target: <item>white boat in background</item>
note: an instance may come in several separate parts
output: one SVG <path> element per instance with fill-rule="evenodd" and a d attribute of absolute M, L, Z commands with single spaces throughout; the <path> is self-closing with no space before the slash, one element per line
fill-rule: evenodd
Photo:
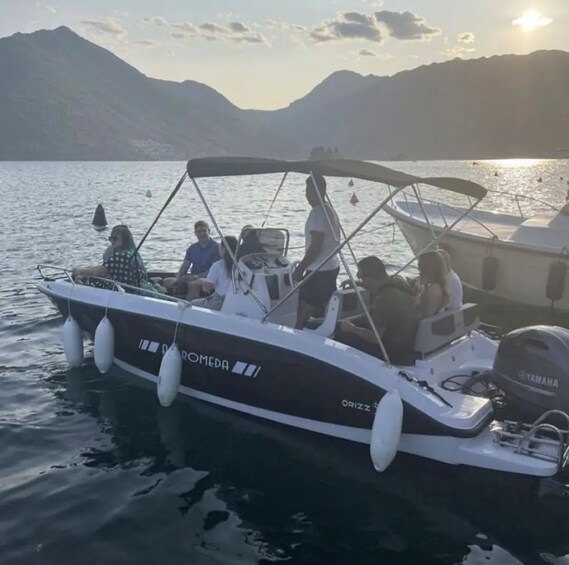
<path fill-rule="evenodd" d="M 417 253 L 433 241 L 451 254 L 453 268 L 467 286 L 493 295 L 501 299 L 539 307 L 552 307 L 564 313 L 569 313 L 569 216 L 544 202 L 533 198 L 512 194 L 510 201 L 517 203 L 518 214 L 509 214 L 457 206 L 432 200 L 406 191 L 385 206 L 385 210 L 394 218 L 413 252 Z M 520 205 L 520 199 L 531 201 L 535 208 L 547 208 L 547 212 L 529 217 L 525 216 Z M 495 193 L 503 196 L 507 193 Z"/>

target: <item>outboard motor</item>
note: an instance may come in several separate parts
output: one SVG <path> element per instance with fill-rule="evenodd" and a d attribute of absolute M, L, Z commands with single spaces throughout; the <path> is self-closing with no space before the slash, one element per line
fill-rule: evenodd
<path fill-rule="evenodd" d="M 546 411 L 556 409 L 569 413 L 569 330 L 554 326 L 533 326 L 515 330 L 504 336 L 499 345 L 493 366 L 493 377 L 497 385 L 505 392 L 509 407 L 524 411 L 528 415 L 540 415 Z"/>

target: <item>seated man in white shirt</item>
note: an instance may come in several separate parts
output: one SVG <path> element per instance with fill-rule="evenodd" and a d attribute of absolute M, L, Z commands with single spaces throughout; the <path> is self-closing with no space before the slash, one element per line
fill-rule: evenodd
<path fill-rule="evenodd" d="M 336 281 L 339 271 L 339 254 L 335 254 L 320 267 L 320 263 L 335 249 L 340 239 L 341 232 L 338 218 L 332 207 L 325 202 L 326 192 L 326 182 L 323 176 L 314 175 L 315 185 L 311 177 L 306 178 L 306 198 L 312 208 L 305 224 L 305 254 L 292 276 L 297 283 L 309 275 L 318 267 L 318 272 L 314 273 L 306 283 L 300 288 L 296 327 L 301 329 L 312 315 L 323 315 L 326 306 L 331 296 L 336 289 Z"/>
<path fill-rule="evenodd" d="M 452 268 L 450 255 L 445 249 L 438 249 L 437 251 L 442 258 L 446 268 L 449 285 L 451 292 L 451 297 L 445 305 L 444 310 L 457 310 L 463 305 L 463 289 L 461 281 L 457 273 Z"/>

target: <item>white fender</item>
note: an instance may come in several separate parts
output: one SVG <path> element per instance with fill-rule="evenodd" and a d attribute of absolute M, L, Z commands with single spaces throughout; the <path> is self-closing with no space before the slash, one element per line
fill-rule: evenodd
<path fill-rule="evenodd" d="M 83 342 L 81 330 L 78 324 L 71 315 L 69 315 L 63 326 L 63 345 L 64 351 L 67 361 L 71 367 L 76 367 L 80 366 L 84 359 Z"/>
<path fill-rule="evenodd" d="M 159 371 L 159 376 L 157 384 L 157 394 L 161 405 L 166 407 L 171 405 L 176 398 L 181 381 L 182 365 L 182 357 L 179 349 L 176 343 L 173 343 L 163 356 Z"/>
<path fill-rule="evenodd" d="M 403 416 L 403 406 L 398 390 L 393 390 L 383 396 L 377 407 L 372 428 L 370 450 L 370 455 L 374 466 L 377 471 L 382 472 L 391 464 L 397 452 L 402 430 Z"/>
<path fill-rule="evenodd" d="M 94 339 L 94 358 L 95 364 L 101 373 L 106 373 L 112 365 L 114 356 L 114 347 L 115 343 L 114 334 L 114 329 L 109 319 L 105 315 L 96 328 Z"/>

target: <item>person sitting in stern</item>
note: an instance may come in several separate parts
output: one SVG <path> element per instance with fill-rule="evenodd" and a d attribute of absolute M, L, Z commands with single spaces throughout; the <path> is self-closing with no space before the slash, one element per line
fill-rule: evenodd
<path fill-rule="evenodd" d="M 451 259 L 450 254 L 443 248 L 437 250 L 443 260 L 446 274 L 451 295 L 444 307 L 445 310 L 456 310 L 461 308 L 463 304 L 463 287 L 459 276 L 452 268 Z"/>
<path fill-rule="evenodd" d="M 370 314 L 391 362 L 398 364 L 405 364 L 410 358 L 414 346 L 417 323 L 417 319 L 414 299 L 412 291 L 404 279 L 398 276 L 389 276 L 386 271 L 384 263 L 377 256 L 370 256 L 359 261 L 357 277 L 359 285 L 367 289 L 371 295 L 375 297 L 371 303 Z M 340 324 L 340 329 L 335 335 L 335 339 L 380 358 L 384 358 L 374 332 L 371 328 L 367 316 L 364 314 L 350 320 L 343 320 Z"/>
<path fill-rule="evenodd" d="M 205 221 L 201 220 L 195 223 L 194 228 L 194 232 L 198 241 L 190 245 L 187 250 L 182 264 L 175 278 L 166 278 L 163 283 L 166 288 L 172 293 L 185 296 L 187 300 L 191 300 L 199 296 L 201 285 L 199 279 L 207 276 L 209 269 L 215 262 L 219 260 L 219 244 L 211 238 L 209 225 Z"/>
<path fill-rule="evenodd" d="M 138 287 L 144 284 L 148 279 L 144 265 L 134 245 L 132 234 L 126 225 L 117 225 L 112 228 L 109 238 L 112 248 L 112 253 L 107 253 L 107 257 L 100 266 L 77 268 L 73 269 L 72 274 L 74 279 L 82 279 L 90 277 L 99 277 Z M 95 281 L 93 285 L 103 288 L 110 288 L 110 284 L 103 281 Z"/>
<path fill-rule="evenodd" d="M 230 236 L 226 236 L 219 247 L 221 259 L 212 264 L 205 279 L 198 279 L 201 291 L 210 292 L 214 292 L 210 296 L 193 300 L 191 304 L 195 306 L 200 306 L 215 310 L 221 310 L 223 303 L 225 297 L 230 288 L 231 282 L 231 275 L 234 263 L 233 259 L 227 251 L 228 248 L 235 257 L 238 243 L 237 238 Z"/>
<path fill-rule="evenodd" d="M 326 192 L 326 182 L 323 176 L 315 175 L 313 180 L 312 175 L 306 179 L 306 198 L 312 208 L 305 224 L 305 255 L 295 270 L 293 276 L 294 281 L 298 282 L 307 277 L 318 267 L 318 272 L 314 273 L 306 283 L 302 285 L 299 291 L 299 302 L 296 327 L 301 329 L 312 315 L 322 315 L 329 300 L 336 289 L 336 281 L 339 271 L 339 259 L 337 253 L 333 255 L 320 267 L 320 263 L 335 249 L 340 238 L 340 226 L 338 218 L 332 207 L 325 202 Z"/>
<path fill-rule="evenodd" d="M 421 254 L 418 259 L 418 266 L 421 282 L 424 287 L 420 297 L 419 306 L 421 317 L 426 318 L 431 317 L 443 311 L 451 298 L 451 292 L 443 258 L 438 252 L 433 250 Z"/>

